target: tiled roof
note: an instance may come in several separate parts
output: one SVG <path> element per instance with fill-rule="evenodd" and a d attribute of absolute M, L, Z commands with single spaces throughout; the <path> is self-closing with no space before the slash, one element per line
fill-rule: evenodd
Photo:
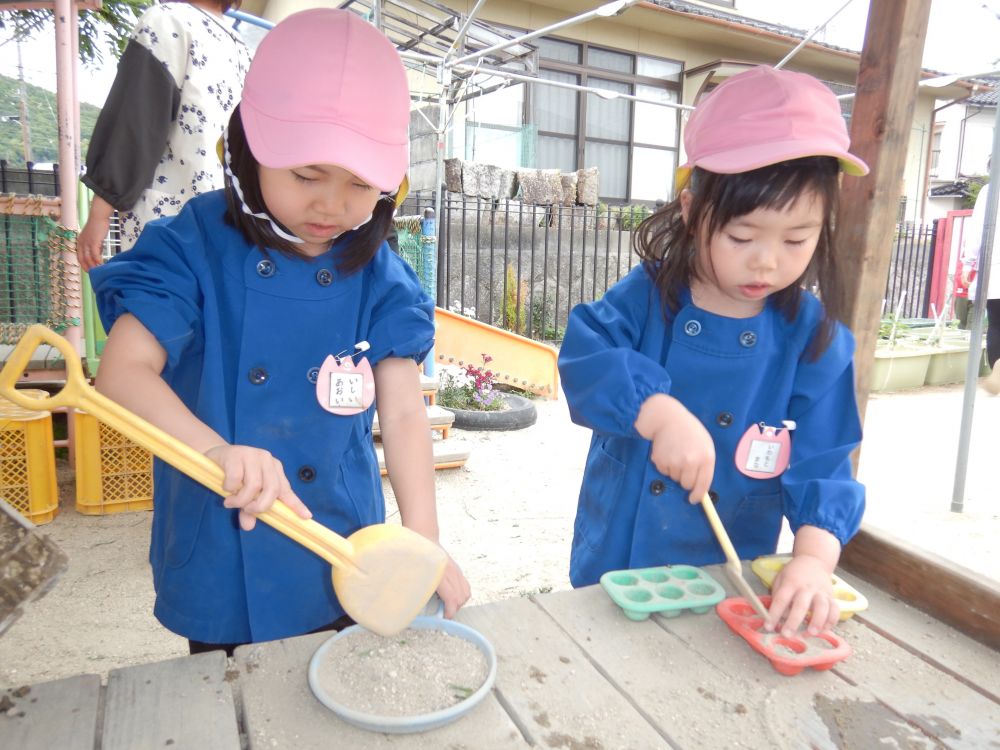
<path fill-rule="evenodd" d="M 807 35 L 808 31 L 741 15 L 720 9 L 710 8 L 681 0 L 652 0 L 654 4 L 673 11 L 706 17 L 802 40 Z M 838 46 L 815 40 L 811 40 L 818 45 L 829 49 L 857 54 L 858 50 Z"/>
<path fill-rule="evenodd" d="M 744 16 L 721 9 L 711 8 L 680 0 L 651 0 L 656 5 L 677 12 L 725 21 L 729 23 L 780 35 L 799 40 L 804 39 L 809 31 Z M 840 46 L 813 39 L 811 43 L 832 50 L 854 54 L 860 54 L 859 50 Z M 945 73 L 924 68 L 925 72 L 945 75 Z"/>
<path fill-rule="evenodd" d="M 965 100 L 965 104 L 976 106 L 992 106 L 994 107 L 998 105 L 998 97 L 1000 97 L 1000 90 L 994 89 L 994 90 L 977 93 Z M 996 84 L 996 81 L 991 81 L 991 83 Z"/>
<path fill-rule="evenodd" d="M 954 197 L 967 198 L 970 194 L 969 185 L 968 181 L 958 181 L 942 184 L 934 187 L 929 190 L 929 197 Z"/>

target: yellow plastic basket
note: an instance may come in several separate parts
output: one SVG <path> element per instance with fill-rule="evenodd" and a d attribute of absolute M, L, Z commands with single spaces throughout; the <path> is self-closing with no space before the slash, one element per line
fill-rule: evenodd
<path fill-rule="evenodd" d="M 76 510 L 82 514 L 99 515 L 128 511 L 151 510 L 153 506 L 152 456 L 149 451 L 132 442 L 116 430 L 104 424 L 88 413 L 76 409 L 74 413 L 76 457 Z"/>
<path fill-rule="evenodd" d="M 22 408 L 0 397 L 0 497 L 34 524 L 47 524 L 57 515 L 59 498 L 56 476 L 51 412 L 45 411 L 33 411 Z M 36 389 L 23 389 L 31 396 L 48 394 Z"/>

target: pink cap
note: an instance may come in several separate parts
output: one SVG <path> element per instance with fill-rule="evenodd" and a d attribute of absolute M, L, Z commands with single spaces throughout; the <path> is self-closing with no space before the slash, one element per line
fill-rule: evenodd
<path fill-rule="evenodd" d="M 748 171 L 788 160 L 811 156 L 835 156 L 846 173 L 861 176 L 870 170 L 865 162 L 848 152 L 850 141 L 838 100 L 832 91 L 817 79 L 806 74 L 760 66 L 738 74 L 726 80 L 708 94 L 696 107 L 689 119 L 684 134 L 687 168 L 698 167 L 715 173 L 728 174 Z"/>
<path fill-rule="evenodd" d="M 409 164 L 409 88 L 402 62 L 394 46 L 384 35 L 353 12 L 327 8 L 315 8 L 290 15 L 267 33 L 257 48 L 245 80 L 240 111 L 250 150 L 259 163 L 270 168 L 286 168 L 329 163 L 342 167 L 384 192 L 394 192 L 402 182 Z"/>

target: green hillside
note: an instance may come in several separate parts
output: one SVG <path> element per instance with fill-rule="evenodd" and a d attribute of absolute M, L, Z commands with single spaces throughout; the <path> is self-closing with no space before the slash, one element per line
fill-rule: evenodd
<path fill-rule="evenodd" d="M 31 154 L 33 162 L 58 162 L 57 102 L 55 93 L 34 85 L 26 84 L 27 93 Z M 20 110 L 19 81 L 15 79 L 0 75 L 0 159 L 6 160 L 11 167 L 23 167 L 25 163 L 21 124 L 18 118 Z M 100 108 L 82 102 L 80 115 L 82 136 L 81 154 L 85 155 Z"/>

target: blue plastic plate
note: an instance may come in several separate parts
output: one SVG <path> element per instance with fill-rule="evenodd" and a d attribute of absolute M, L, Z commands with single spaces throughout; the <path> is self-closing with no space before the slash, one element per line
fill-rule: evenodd
<path fill-rule="evenodd" d="M 471 642 L 481 650 L 487 660 L 488 672 L 484 683 L 467 698 L 454 705 L 442 710 L 410 717 L 382 716 L 356 711 L 333 700 L 322 688 L 319 678 L 319 666 L 323 661 L 328 650 L 335 641 L 361 629 L 359 625 L 349 627 L 332 636 L 319 647 L 310 661 L 308 679 L 311 690 L 318 700 L 343 720 L 357 727 L 371 731 L 395 734 L 423 732 L 443 726 L 466 714 L 482 701 L 490 691 L 495 681 L 497 665 L 495 652 L 490 642 L 481 634 L 469 626 L 438 616 L 419 616 L 407 627 L 417 630 L 439 630 Z"/>

